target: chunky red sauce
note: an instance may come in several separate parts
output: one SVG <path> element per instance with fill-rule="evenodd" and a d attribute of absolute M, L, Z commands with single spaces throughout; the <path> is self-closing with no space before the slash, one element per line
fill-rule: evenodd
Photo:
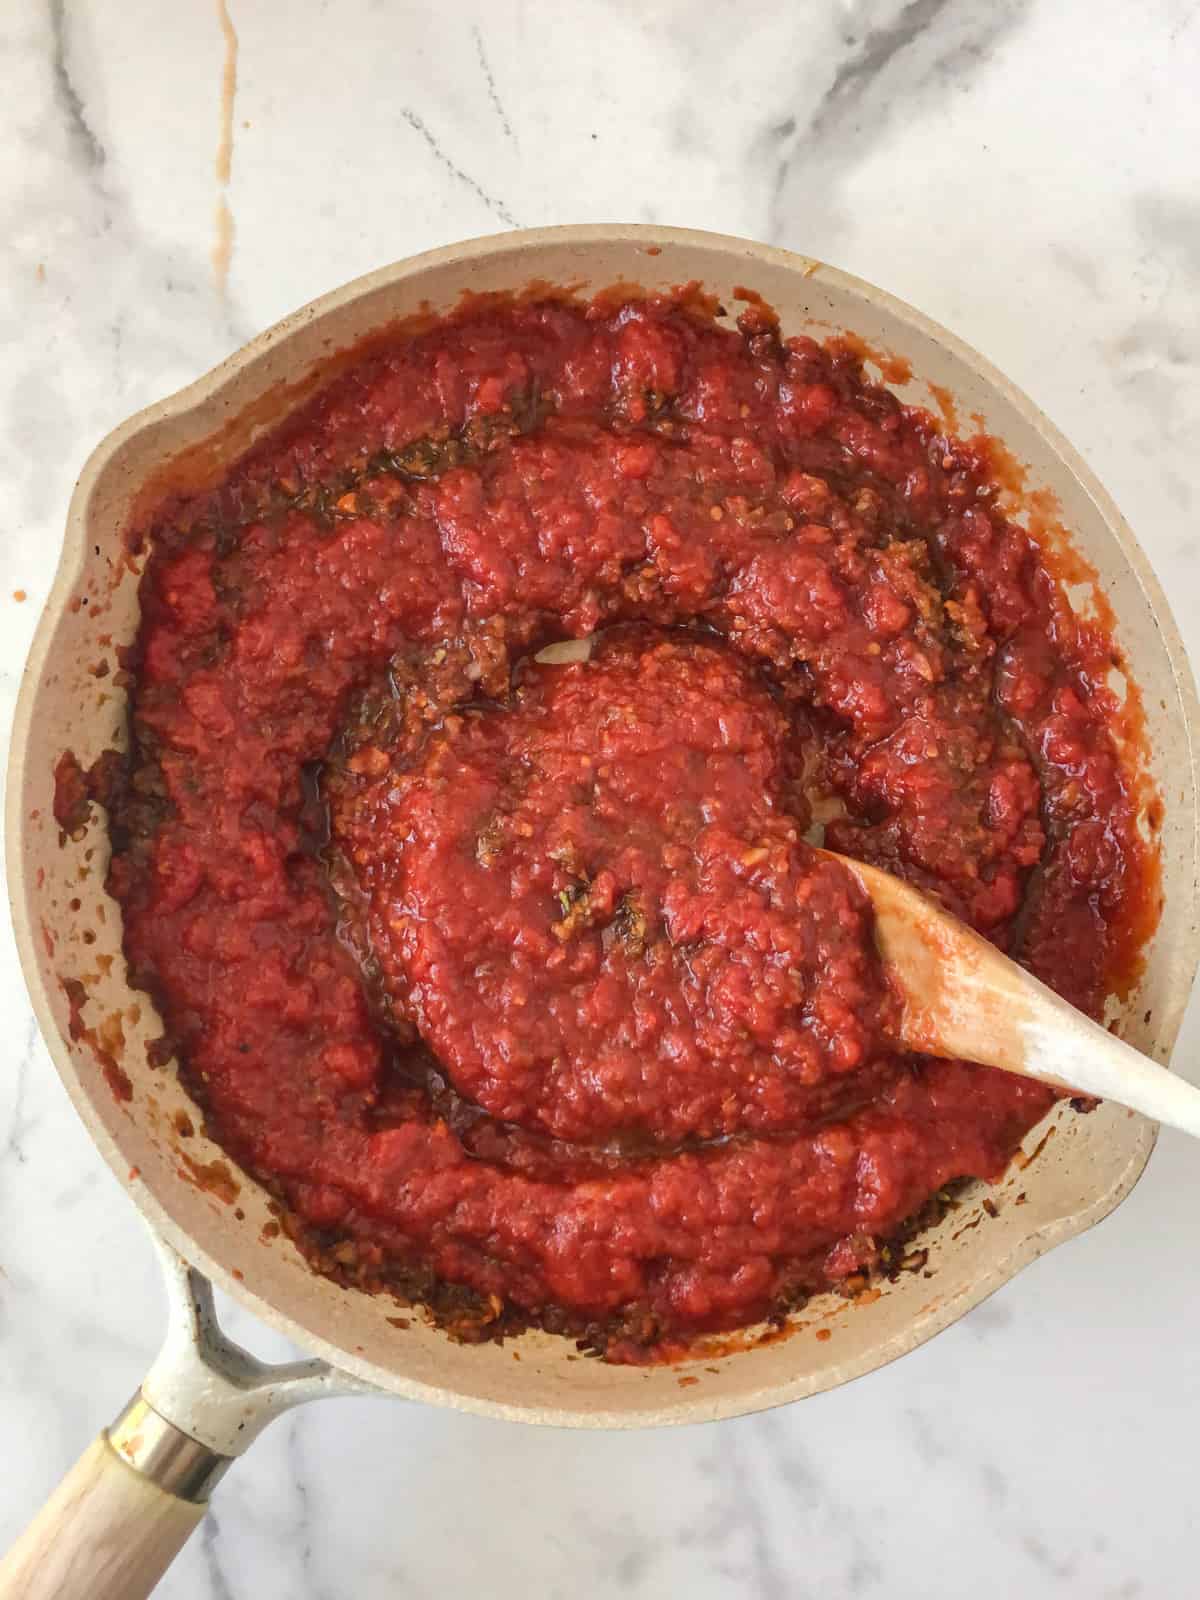
<path fill-rule="evenodd" d="M 323 1268 L 479 1312 L 494 1327 L 522 1318 L 587 1336 L 617 1358 L 696 1331 L 736 1326 L 866 1267 L 932 1192 L 958 1175 L 997 1176 L 1052 1097 L 1042 1086 L 969 1065 L 895 1055 L 868 907 L 849 875 L 804 842 L 816 814 L 831 847 L 885 865 L 926 889 L 1092 1012 L 1130 958 L 1146 877 L 1133 782 L 1115 755 L 1110 637 L 1076 621 L 1034 542 L 1000 513 L 983 442 L 967 446 L 866 378 L 850 348 L 781 338 L 760 306 L 735 331 L 683 304 L 656 301 L 587 307 L 555 302 L 486 305 L 376 347 L 242 461 L 215 492 L 166 504 L 152 522 L 133 698 L 134 761 L 115 813 L 112 875 L 134 977 L 155 992 L 188 1080 L 225 1148 L 279 1192 L 296 1235 Z M 551 641 L 596 635 L 590 659 L 549 665 L 532 659 Z"/>
<path fill-rule="evenodd" d="M 802 796 L 787 781 L 793 729 L 783 709 L 727 648 L 683 636 L 628 637 L 612 629 L 588 665 L 526 667 L 507 706 L 449 716 L 434 735 L 399 740 L 385 756 L 374 740 L 357 748 L 337 786 L 332 827 L 367 898 L 368 942 L 390 1000 L 414 1022 L 458 1089 L 497 1120 L 576 1142 L 709 1140 L 743 1132 L 782 1132 L 865 1096 L 861 1069 L 886 1050 L 876 1022 L 884 1001 L 864 899 L 844 872 L 800 840 Z"/>

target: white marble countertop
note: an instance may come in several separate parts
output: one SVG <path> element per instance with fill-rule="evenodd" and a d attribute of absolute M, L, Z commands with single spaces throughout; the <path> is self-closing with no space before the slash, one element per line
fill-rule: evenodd
<path fill-rule="evenodd" d="M 1200 9 L 1193 0 L 826 0 L 572 0 L 572 4 L 229 0 L 238 46 L 229 183 L 218 178 L 226 40 L 215 0 L 18 0 L 2 13 L 0 368 L 0 715 L 6 732 L 26 648 L 51 579 L 71 482 L 92 444 L 127 413 L 181 385 L 297 304 L 380 263 L 435 244 L 511 226 L 586 220 L 669 221 L 765 238 L 838 263 L 907 298 L 987 352 L 1061 424 L 1116 496 L 1162 576 L 1191 649 L 1200 654 L 1200 190 Z M 848 1388 L 775 1414 L 691 1430 L 592 1436 L 524 1429 L 377 1400 L 330 1402 L 277 1423 L 219 1492 L 211 1518 L 160 1591 L 179 1600 L 416 1596 L 887 1596 L 889 1600 L 1179 1597 L 1193 1589 L 1196 1460 L 1188 1440 L 1200 1406 L 1200 1159 L 1182 1137 L 1165 1133 L 1139 1190 L 1106 1225 L 1042 1261 L 929 1347 Z M 84 1443 L 133 1391 L 155 1349 L 163 1314 L 155 1264 L 139 1220 L 77 1123 L 38 1038 L 6 924 L 0 934 L 0 1457 L 0 1545 L 9 1540 Z M 1176 1058 L 1187 1069 L 1200 1041 L 1194 1006 Z M 265 1348 L 244 1314 L 233 1331 Z"/>

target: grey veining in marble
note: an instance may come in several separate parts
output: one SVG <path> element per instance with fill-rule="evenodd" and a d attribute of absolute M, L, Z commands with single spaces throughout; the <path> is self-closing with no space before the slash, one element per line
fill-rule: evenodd
<path fill-rule="evenodd" d="M 0 722 L 7 729 L 24 654 L 51 577 L 73 476 L 96 439 L 133 410 L 186 382 L 296 304 L 384 261 L 457 238 L 518 225 L 620 219 L 702 226 L 772 240 L 836 262 L 908 298 L 979 346 L 1042 404 L 1101 473 L 1162 574 L 1190 648 L 1200 652 L 1200 167 L 1200 6 L 1186 0 L 818 0 L 571 0 L 571 4 L 228 0 L 238 44 L 228 183 L 218 171 L 227 44 L 214 0 L 15 0 L 0 13 L 4 89 L 0 151 Z M 278 1422 L 221 1490 L 212 1517 L 162 1587 L 173 1600 L 370 1600 L 387 1595 L 795 1597 L 978 1600 L 1173 1600 L 1193 1590 L 1194 1416 L 1200 1404 L 1199 1160 L 1182 1138 L 1164 1134 L 1145 1181 L 1108 1224 L 1037 1265 L 935 1343 L 857 1385 L 784 1412 L 709 1428 L 636 1436 L 538 1432 L 381 1401 L 335 1402 Z M 80 1448 L 134 1388 L 155 1348 L 162 1313 L 154 1262 L 139 1222 L 76 1122 L 35 1030 L 6 926 L 0 933 L 0 1442 L 0 1542 L 11 1537 Z M 233 1332 L 268 1354 L 275 1343 L 233 1309 Z M 1178 1051 L 1186 1069 L 1200 1046 L 1194 1007 Z"/>

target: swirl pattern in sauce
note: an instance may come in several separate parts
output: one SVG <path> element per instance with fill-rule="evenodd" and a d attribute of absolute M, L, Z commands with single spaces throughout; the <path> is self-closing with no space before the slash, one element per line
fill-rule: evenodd
<path fill-rule="evenodd" d="M 111 889 L 122 903 L 131 971 L 157 998 L 187 1078 L 220 1142 L 283 1197 L 294 1232 L 321 1268 L 466 1311 L 459 1323 L 501 1328 L 516 1317 L 585 1336 L 619 1360 L 705 1330 L 734 1327 L 876 1263 L 881 1245 L 948 1179 L 996 1176 L 1052 1100 L 1045 1087 L 971 1065 L 896 1055 L 866 906 L 849 877 L 803 842 L 816 809 L 831 847 L 906 875 L 1092 1012 L 1132 956 L 1148 874 L 1134 784 L 1117 755 L 1107 632 L 1075 618 L 1036 544 L 1000 511 L 983 442 L 965 444 L 867 378 L 850 348 L 782 337 L 760 306 L 730 329 L 685 303 L 665 299 L 585 306 L 555 300 L 487 304 L 373 347 L 205 494 L 166 503 L 153 518 L 134 671 L 132 768 L 115 812 Z M 552 640 L 597 635 L 591 660 L 549 666 L 532 660 Z"/>

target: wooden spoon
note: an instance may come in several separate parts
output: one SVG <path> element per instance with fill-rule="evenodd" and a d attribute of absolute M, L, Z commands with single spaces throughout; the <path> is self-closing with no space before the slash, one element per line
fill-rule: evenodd
<path fill-rule="evenodd" d="M 1200 1138 L 1200 1090 L 1113 1036 L 916 889 L 878 868 L 826 851 L 854 875 L 873 903 L 878 947 L 889 979 L 902 1000 L 901 1041 L 913 1051 L 940 1057 L 960 1058 L 1038 1079 L 1059 1088 L 1116 1102 Z"/>

